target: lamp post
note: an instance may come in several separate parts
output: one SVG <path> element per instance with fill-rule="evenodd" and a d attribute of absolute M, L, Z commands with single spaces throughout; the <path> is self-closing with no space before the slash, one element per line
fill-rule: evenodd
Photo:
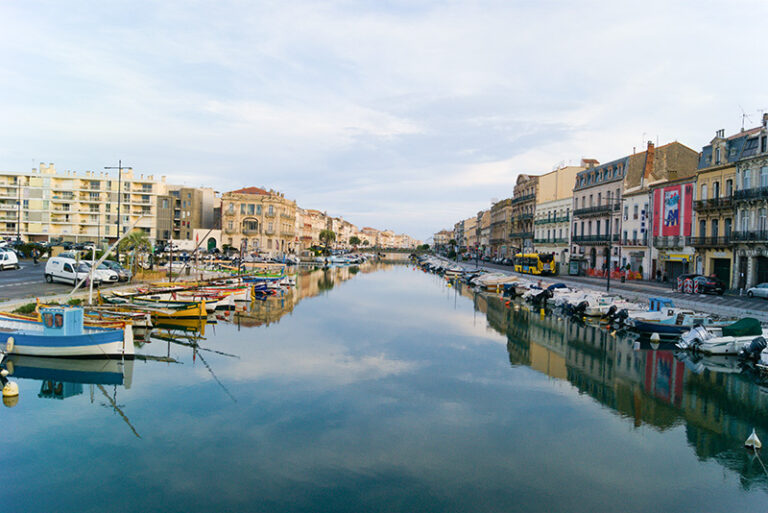
<path fill-rule="evenodd" d="M 119 239 L 121 235 L 120 233 L 121 221 L 121 198 L 122 192 L 121 187 L 122 169 L 132 170 L 132 167 L 123 167 L 120 159 L 118 167 L 103 167 L 107 170 L 111 170 L 118 169 L 118 192 L 117 215 L 117 238 Z M 119 247 L 116 247 L 116 254 L 118 263 L 119 263 L 120 257 Z"/>

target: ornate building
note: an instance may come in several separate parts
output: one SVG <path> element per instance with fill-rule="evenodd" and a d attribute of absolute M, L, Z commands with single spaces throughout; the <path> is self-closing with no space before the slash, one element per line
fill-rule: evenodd
<path fill-rule="evenodd" d="M 296 203 L 285 198 L 283 194 L 272 190 L 268 191 L 257 187 L 249 187 L 222 194 L 221 222 L 224 244 L 237 248 L 244 247 L 247 252 L 259 252 L 272 256 L 295 252 L 301 247 L 296 229 Z"/>

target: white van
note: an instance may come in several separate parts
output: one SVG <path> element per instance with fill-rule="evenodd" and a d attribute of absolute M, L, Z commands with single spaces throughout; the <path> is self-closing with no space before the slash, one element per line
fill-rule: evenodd
<path fill-rule="evenodd" d="M 48 283 L 52 283 L 55 281 L 74 284 L 78 283 L 81 279 L 86 279 L 84 284 L 88 286 L 88 278 L 90 270 L 88 266 L 81 262 L 79 264 L 76 260 L 69 258 L 54 257 L 47 260 L 45 271 L 45 278 Z M 100 282 L 98 277 L 94 275 L 94 285 L 98 286 Z"/>
<path fill-rule="evenodd" d="M 18 269 L 20 268 L 17 255 L 14 251 L 8 250 L 0 250 L 0 270 L 11 269 Z"/>

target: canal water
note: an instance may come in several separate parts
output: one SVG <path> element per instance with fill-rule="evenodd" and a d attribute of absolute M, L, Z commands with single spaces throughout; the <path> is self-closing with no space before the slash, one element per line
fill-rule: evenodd
<path fill-rule="evenodd" d="M 582 325 L 480 295 L 409 267 L 382 264 L 302 273 L 294 290 L 221 317 L 215 325 L 162 327 L 137 351 L 147 358 L 125 363 L 71 362 L 17 358 L 12 377 L 20 386 L 19 403 L 2 409 L 3 511 L 90 512 L 305 511 L 309 512 L 476 511 L 765 511 L 768 504 L 768 480 L 760 462 L 742 448 L 753 427 L 768 442 L 768 402 L 765 389 L 727 360 L 681 361 L 669 350 L 635 350 L 631 339 L 602 328 Z"/>

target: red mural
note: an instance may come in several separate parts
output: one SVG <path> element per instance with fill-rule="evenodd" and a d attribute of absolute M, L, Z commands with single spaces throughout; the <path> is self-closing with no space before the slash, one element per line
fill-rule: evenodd
<path fill-rule="evenodd" d="M 691 236 L 692 198 L 693 189 L 691 183 L 684 186 L 678 185 L 655 189 L 653 199 L 654 209 L 653 216 L 653 236 Z"/>

